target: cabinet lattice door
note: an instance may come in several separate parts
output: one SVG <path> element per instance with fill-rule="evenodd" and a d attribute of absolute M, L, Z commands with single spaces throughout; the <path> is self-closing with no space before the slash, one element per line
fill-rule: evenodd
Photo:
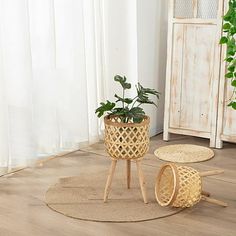
<path fill-rule="evenodd" d="M 217 116 L 218 98 L 218 93 L 220 73 L 220 60 L 221 48 L 218 42 L 221 35 L 221 31 L 223 10 L 223 0 L 169 0 L 169 17 L 168 40 L 167 67 L 166 90 L 165 109 L 164 132 L 164 140 L 169 140 L 169 133 L 175 133 L 202 137 L 210 139 L 210 146 L 215 146 Z"/>

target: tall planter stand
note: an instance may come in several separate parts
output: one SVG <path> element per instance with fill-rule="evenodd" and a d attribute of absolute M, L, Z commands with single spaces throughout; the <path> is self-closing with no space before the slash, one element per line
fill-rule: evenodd
<path fill-rule="evenodd" d="M 141 167 L 141 163 L 142 159 L 148 150 L 149 148 L 149 125 L 150 121 L 149 117 L 145 116 L 144 120 L 140 123 L 123 123 L 119 117 L 115 116 L 107 116 L 104 118 L 105 128 L 105 144 L 106 150 L 110 156 L 112 160 L 105 188 L 104 197 L 104 202 L 106 202 L 111 188 L 111 185 L 116 166 L 118 160 L 125 160 L 127 163 L 127 188 L 130 189 L 131 175 L 131 160 L 135 162 L 137 167 L 140 186 L 143 198 L 144 203 L 148 203 L 147 198 L 145 186 L 145 181 L 143 172 Z"/>

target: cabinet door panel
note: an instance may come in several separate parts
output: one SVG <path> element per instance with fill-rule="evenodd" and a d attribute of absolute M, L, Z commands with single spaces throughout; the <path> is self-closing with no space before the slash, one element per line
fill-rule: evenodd
<path fill-rule="evenodd" d="M 216 36 L 216 26 L 212 25 L 201 25 L 187 24 L 179 25 L 174 25 L 173 49 L 171 87 L 171 100 L 170 127 L 209 132 L 211 128 L 211 123 L 212 93 L 214 65 L 214 51 Z"/>
<path fill-rule="evenodd" d="M 173 47 L 172 68 L 171 83 L 170 114 L 170 127 L 179 127 L 180 117 L 180 110 L 181 90 L 182 66 L 183 66 L 183 25 L 179 24 L 176 24 L 173 30 Z"/>

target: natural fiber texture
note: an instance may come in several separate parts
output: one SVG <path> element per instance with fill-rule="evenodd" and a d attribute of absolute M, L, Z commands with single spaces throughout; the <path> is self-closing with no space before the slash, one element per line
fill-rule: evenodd
<path fill-rule="evenodd" d="M 64 178 L 60 179 L 58 183 L 48 189 L 46 196 L 46 204 L 52 209 L 67 216 L 83 220 L 107 222 L 135 222 L 144 221 L 166 217 L 178 213 L 182 209 L 164 208 L 157 204 L 155 199 L 153 185 L 154 187 L 154 181 L 153 177 L 157 169 L 152 167 L 147 167 L 149 172 L 145 175 L 147 182 L 148 197 L 149 203 L 144 205 L 140 190 L 136 171 L 135 168 L 132 172 L 133 177 L 131 185 L 131 189 L 127 189 L 125 177 L 124 178 L 123 168 L 118 168 L 117 170 L 121 169 L 122 171 L 117 171 L 112 184 L 115 187 L 111 189 L 109 201 L 107 203 L 103 203 L 103 197 L 104 185 L 107 174 L 107 171 L 96 173 L 92 173 L 81 176 Z"/>
<path fill-rule="evenodd" d="M 161 206 L 168 206 L 170 205 L 174 207 L 179 207 L 183 208 L 192 206 L 199 202 L 201 198 L 202 187 L 201 178 L 198 171 L 190 167 L 184 166 L 177 166 L 173 164 L 165 164 L 161 169 L 157 178 L 156 186 L 155 188 L 156 198 L 158 202 Z"/>
<path fill-rule="evenodd" d="M 104 120 L 105 122 L 105 144 L 106 150 L 110 156 L 114 159 L 138 159 L 142 158 L 149 148 L 149 118 L 145 117 L 141 123 L 122 123 L 119 117 L 113 116 L 106 116 Z"/>
<path fill-rule="evenodd" d="M 158 148 L 154 153 L 159 159 L 172 162 L 183 163 L 188 163 L 205 161 L 210 159 L 215 156 L 214 155 L 214 151 L 206 147 L 196 145 L 186 144 L 179 144 L 177 145 L 169 145 L 162 147 Z"/>

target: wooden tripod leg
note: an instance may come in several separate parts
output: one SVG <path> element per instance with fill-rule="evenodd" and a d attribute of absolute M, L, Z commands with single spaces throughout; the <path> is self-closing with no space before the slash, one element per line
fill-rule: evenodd
<path fill-rule="evenodd" d="M 106 202 L 108 198 L 109 193 L 111 188 L 112 179 L 114 174 L 117 162 L 117 160 L 112 160 L 112 161 L 109 172 L 107 179 L 107 180 L 104 193 L 104 202 Z"/>
<path fill-rule="evenodd" d="M 198 174 L 202 177 L 210 176 L 215 175 L 221 174 L 224 173 L 224 170 L 214 170 L 210 171 L 207 171 L 201 172 Z"/>
<path fill-rule="evenodd" d="M 142 194 L 144 202 L 144 203 L 148 203 L 147 198 L 146 192 L 146 188 L 145 186 L 146 184 L 144 178 L 143 172 L 141 166 L 141 161 L 136 161 L 136 162 L 138 173 L 139 180 Z"/>
<path fill-rule="evenodd" d="M 210 195 L 210 193 L 206 191 L 202 190 L 201 194 L 207 197 L 211 196 Z"/>
<path fill-rule="evenodd" d="M 204 196 L 202 196 L 202 200 L 204 200 L 210 203 L 225 207 L 229 206 L 228 205 L 228 204 L 222 201 L 215 199 Z"/>
<path fill-rule="evenodd" d="M 131 160 L 127 160 L 127 188 L 130 189 L 131 175 Z"/>

